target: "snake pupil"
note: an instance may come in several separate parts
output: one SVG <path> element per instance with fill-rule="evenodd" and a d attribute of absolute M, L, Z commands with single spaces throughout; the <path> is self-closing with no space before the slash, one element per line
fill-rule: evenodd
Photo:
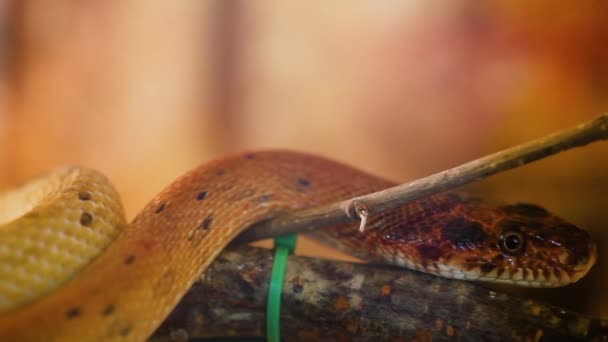
<path fill-rule="evenodd" d="M 511 235 L 507 237 L 505 241 L 505 244 L 507 248 L 513 250 L 517 249 L 520 243 L 519 239 L 518 237 L 514 235 Z"/>
<path fill-rule="evenodd" d="M 503 233 L 500 237 L 500 247 L 506 254 L 513 255 L 523 252 L 525 246 L 525 242 L 524 238 L 522 234 L 518 232 L 509 232 Z"/>

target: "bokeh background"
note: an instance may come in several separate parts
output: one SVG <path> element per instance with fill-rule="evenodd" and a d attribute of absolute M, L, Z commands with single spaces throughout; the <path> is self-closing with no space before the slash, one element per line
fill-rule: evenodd
<path fill-rule="evenodd" d="M 608 49 L 607 2 L 501 1 L 341 1 L 329 2 L 149 0 L 76 1 L 0 0 L 0 191 L 63 164 L 81 164 L 106 173 L 122 194 L 129 219 L 172 179 L 200 163 L 242 149 L 289 148 L 321 154 L 400 181 L 412 180 L 578 123 L 608 111 Z M 469 185 L 466 189 L 497 202 L 527 201 L 540 204 L 590 231 L 600 246 L 600 260 L 587 278 L 568 288 L 529 291 L 525 294 L 590 314 L 608 318 L 608 143 L 599 143 L 578 149 Z M 325 257 L 341 256 L 303 240 L 298 252 Z"/>

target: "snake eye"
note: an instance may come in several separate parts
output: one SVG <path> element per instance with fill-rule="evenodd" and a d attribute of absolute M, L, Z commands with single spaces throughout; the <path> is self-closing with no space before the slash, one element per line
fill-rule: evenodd
<path fill-rule="evenodd" d="M 520 232 L 516 231 L 509 231 L 501 234 L 500 238 L 499 245 L 501 249 L 505 254 L 512 255 L 517 255 L 522 253 L 525 251 L 526 243 L 524 236 Z"/>

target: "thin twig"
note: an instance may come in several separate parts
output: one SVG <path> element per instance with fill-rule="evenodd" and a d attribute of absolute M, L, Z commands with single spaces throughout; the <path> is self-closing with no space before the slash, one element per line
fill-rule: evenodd
<path fill-rule="evenodd" d="M 309 209 L 283 215 L 267 221 L 257 223 L 237 238 L 236 243 L 247 242 L 280 235 L 298 232 L 309 231 L 325 226 L 352 221 L 359 219 L 355 205 L 362 205 L 366 208 L 369 215 L 400 206 L 408 202 L 454 188 L 470 182 L 538 160 L 575 147 L 583 146 L 596 141 L 608 139 L 608 113 L 572 128 L 561 131 L 490 155 L 424 178 L 371 194 L 317 208 Z"/>

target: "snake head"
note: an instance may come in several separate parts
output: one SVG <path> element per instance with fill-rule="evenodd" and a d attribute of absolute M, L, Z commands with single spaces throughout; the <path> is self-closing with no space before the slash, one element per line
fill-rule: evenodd
<path fill-rule="evenodd" d="M 427 197 L 371 217 L 367 224 L 368 228 L 364 234 L 348 225 L 325 231 L 321 238 L 339 248 L 362 259 L 384 262 L 448 278 L 505 283 L 528 287 L 555 287 L 564 286 L 577 281 L 585 275 L 596 261 L 597 247 L 587 232 L 533 204 L 518 204 L 499 206 L 488 204 L 477 198 L 458 193 L 451 192 Z"/>
<path fill-rule="evenodd" d="M 497 214 L 493 224 L 489 226 L 490 231 L 484 230 L 483 234 L 488 239 L 485 243 L 487 251 L 465 261 L 469 269 L 479 270 L 479 280 L 485 280 L 516 284 L 520 286 L 539 287 L 552 287 L 563 286 L 577 281 L 587 273 L 596 260 L 597 247 L 587 232 L 535 205 L 521 203 L 496 208 Z"/>

